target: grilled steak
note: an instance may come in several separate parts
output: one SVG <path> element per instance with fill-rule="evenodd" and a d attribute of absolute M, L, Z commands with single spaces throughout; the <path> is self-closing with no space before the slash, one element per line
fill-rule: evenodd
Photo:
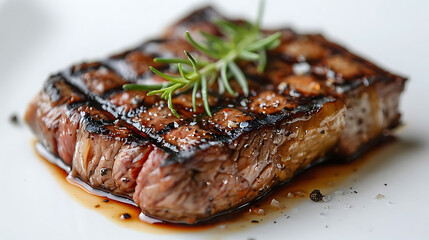
<path fill-rule="evenodd" d="M 168 69 L 165 65 L 151 62 L 155 56 L 179 56 L 184 49 L 195 52 L 183 37 L 184 29 L 193 32 L 201 30 L 215 34 L 220 34 L 212 20 L 221 17 L 213 8 L 202 8 L 167 29 L 163 38 L 147 41 L 138 47 L 103 60 L 75 65 L 50 77 L 46 82 L 43 89 L 30 104 L 25 119 L 42 144 L 71 167 L 71 175 L 82 180 L 93 187 L 132 199 L 147 215 L 170 222 L 195 223 L 240 207 L 264 195 L 275 186 L 289 180 L 300 171 L 326 158 L 350 159 L 365 146 L 376 139 L 387 129 L 393 128 L 399 124 L 400 116 L 398 109 L 399 96 L 404 88 L 405 78 L 387 72 L 317 34 L 298 34 L 289 29 L 278 29 L 282 34 L 280 46 L 268 52 L 267 68 L 264 74 L 257 73 L 256 66 L 247 62 L 239 63 L 249 82 L 250 96 L 246 98 L 235 81 L 230 82 L 238 96 L 210 91 L 209 102 L 215 115 L 210 118 L 205 115 L 201 97 L 197 96 L 197 111 L 192 112 L 191 95 L 187 92 L 174 96 L 173 103 L 182 118 L 176 118 L 158 96 L 146 96 L 146 92 L 123 91 L 121 86 L 126 83 L 138 83 L 151 84 L 166 81 L 151 73 L 149 66 Z M 218 89 L 215 83 L 211 88 Z"/>

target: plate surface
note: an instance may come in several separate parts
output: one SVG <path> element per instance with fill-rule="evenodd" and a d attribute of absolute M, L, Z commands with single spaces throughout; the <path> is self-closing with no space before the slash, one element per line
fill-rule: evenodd
<path fill-rule="evenodd" d="M 210 4 L 217 6 L 223 12 L 254 19 L 258 1 L 151 1 L 128 0 L 124 1 L 96 1 L 0 0 L 0 132 L 2 136 L 0 146 L 2 154 L 0 198 L 0 239 L 59 239 L 126 239 L 283 239 L 287 237 L 291 239 L 383 239 L 426 239 L 429 233 L 429 213 L 427 184 L 429 180 L 429 146 L 428 107 L 429 85 L 427 77 L 429 49 L 429 1 L 315 1 L 268 1 L 264 21 L 267 26 L 291 25 L 299 31 L 322 31 L 328 38 L 341 43 L 356 52 L 395 72 L 410 78 L 401 102 L 404 126 L 396 132 L 399 140 L 373 155 L 371 160 L 347 180 L 337 190 L 346 190 L 351 187 L 359 193 L 334 197 L 329 203 L 317 204 L 307 200 L 287 211 L 290 218 L 279 217 L 276 224 L 269 223 L 259 224 L 244 231 L 226 232 L 219 228 L 207 231 L 176 234 L 150 234 L 121 227 L 97 213 L 81 206 L 65 192 L 34 154 L 32 143 L 34 137 L 24 124 L 14 125 L 9 122 L 9 117 L 15 113 L 22 117 L 28 102 L 39 90 L 48 75 L 73 63 L 106 56 L 137 44 L 148 37 L 156 36 L 160 30 L 195 7 Z M 386 198 L 375 200 L 376 194 L 383 194 Z"/>

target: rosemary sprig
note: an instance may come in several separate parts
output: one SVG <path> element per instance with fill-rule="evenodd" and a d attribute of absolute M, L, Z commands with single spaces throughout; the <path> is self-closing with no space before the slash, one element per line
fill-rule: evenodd
<path fill-rule="evenodd" d="M 229 84 L 231 76 L 235 79 L 241 88 L 246 97 L 249 92 L 247 80 L 243 72 L 237 64 L 237 60 L 253 61 L 257 63 L 257 71 L 263 73 L 267 61 L 266 50 L 274 48 L 280 44 L 280 39 L 281 33 L 278 32 L 265 37 L 260 31 L 260 27 L 264 5 L 264 1 L 261 2 L 256 23 L 252 24 L 247 22 L 239 24 L 224 20 L 218 20 L 214 22 L 225 37 L 218 37 L 202 31 L 201 34 L 205 39 L 204 43 L 197 43 L 187 31 L 186 38 L 195 49 L 213 59 L 212 61 L 206 61 L 195 59 L 189 52 L 185 51 L 187 59 L 177 58 L 155 58 L 154 62 L 169 64 L 177 64 L 178 75 L 172 75 L 166 74 L 152 67 L 149 68 L 156 74 L 170 82 L 166 84 L 151 85 L 126 84 L 122 87 L 126 90 L 134 90 L 151 91 L 146 95 L 151 95 L 160 94 L 163 99 L 167 100 L 168 106 L 171 111 L 176 117 L 180 118 L 172 103 L 172 97 L 177 91 L 181 92 L 192 88 L 192 101 L 193 111 L 196 112 L 196 96 L 200 88 L 200 92 L 203 102 L 205 111 L 209 117 L 213 116 L 210 110 L 208 98 L 208 85 L 212 84 L 217 80 L 219 84 L 219 93 L 223 95 L 224 89 L 232 95 L 236 94 Z"/>

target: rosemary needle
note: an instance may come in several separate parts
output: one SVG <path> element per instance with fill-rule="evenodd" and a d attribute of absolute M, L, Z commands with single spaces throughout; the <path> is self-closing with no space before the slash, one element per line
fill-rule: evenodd
<path fill-rule="evenodd" d="M 177 64 L 179 75 L 170 75 L 162 72 L 153 67 L 149 67 L 154 73 L 167 80 L 169 84 L 149 85 L 126 84 L 122 87 L 126 90 L 134 90 L 149 91 L 148 95 L 160 94 L 162 99 L 167 100 L 168 107 L 175 116 L 180 118 L 172 103 L 172 99 L 177 90 L 180 92 L 192 88 L 192 101 L 193 111 L 196 112 L 196 97 L 200 87 L 200 91 L 206 114 L 211 117 L 212 115 L 209 104 L 208 95 L 208 86 L 218 80 L 220 86 L 232 95 L 236 94 L 229 84 L 231 75 L 236 80 L 245 96 L 249 94 L 248 83 L 246 77 L 236 62 L 238 60 L 253 61 L 257 63 L 257 68 L 258 72 L 263 72 L 267 62 L 266 50 L 274 48 L 280 44 L 280 39 L 281 33 L 278 32 L 267 36 L 261 33 L 260 28 L 264 6 L 264 1 L 261 1 L 259 8 L 257 20 L 254 24 L 247 23 L 239 24 L 224 20 L 218 20 L 214 22 L 225 37 L 218 37 L 205 32 L 201 32 L 202 37 L 205 39 L 204 44 L 198 42 L 193 39 L 189 32 L 185 33 L 187 39 L 194 48 L 203 54 L 210 57 L 213 61 L 205 61 L 194 58 L 191 54 L 185 51 L 187 58 L 155 58 L 154 62 L 169 64 Z M 189 66 L 184 69 L 184 65 Z"/>

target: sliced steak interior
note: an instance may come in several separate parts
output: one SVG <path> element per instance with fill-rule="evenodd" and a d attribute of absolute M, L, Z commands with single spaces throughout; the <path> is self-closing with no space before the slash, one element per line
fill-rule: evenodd
<path fill-rule="evenodd" d="M 268 52 L 267 70 L 260 75 L 252 63 L 239 62 L 249 83 L 250 97 L 245 97 L 236 81 L 232 79 L 231 86 L 239 95 L 218 94 L 216 83 L 209 87 L 209 103 L 214 114 L 211 118 L 205 115 L 201 96 L 197 94 L 197 110 L 193 112 L 190 93 L 185 92 L 174 96 L 173 103 L 181 118 L 176 118 L 158 96 L 147 96 L 145 92 L 121 90 L 124 83 L 154 84 L 166 81 L 151 73 L 148 66 L 175 72 L 163 64 L 151 62 L 153 58 L 159 56 L 179 56 L 186 50 L 198 54 L 184 38 L 184 31 L 188 30 L 195 35 L 200 30 L 220 35 L 212 19 L 223 18 L 213 8 L 202 8 L 167 29 L 162 38 L 148 41 L 133 49 L 99 61 L 77 64 L 48 78 L 42 90 L 30 104 L 25 119 L 45 147 L 71 167 L 71 175 L 82 180 L 93 187 L 132 199 L 148 215 L 166 221 L 192 224 L 240 207 L 264 195 L 275 186 L 285 182 L 301 171 L 328 157 L 348 160 L 367 144 L 376 139 L 386 130 L 396 127 L 400 121 L 398 107 L 399 97 L 404 88 L 405 78 L 389 73 L 316 34 L 298 34 L 290 29 L 265 30 L 266 34 L 279 30 L 282 34 L 280 46 Z"/>

